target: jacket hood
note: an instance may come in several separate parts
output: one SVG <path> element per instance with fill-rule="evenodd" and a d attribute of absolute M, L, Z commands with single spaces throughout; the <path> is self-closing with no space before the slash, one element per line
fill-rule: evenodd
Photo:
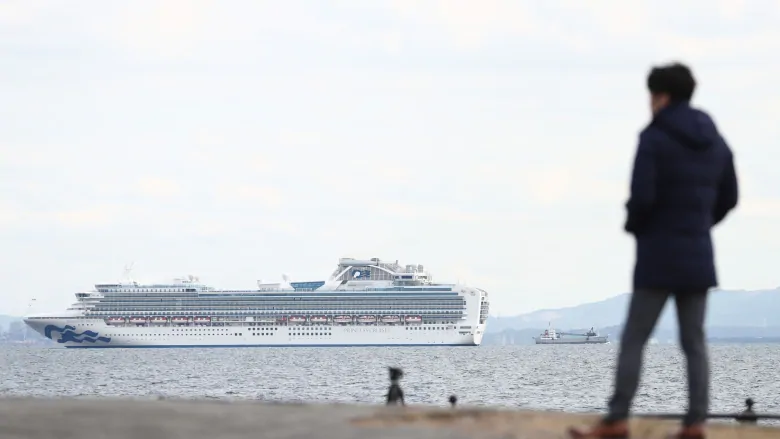
<path fill-rule="evenodd" d="M 709 148 L 720 140 L 720 135 L 712 119 L 707 113 L 691 107 L 686 103 L 672 104 L 660 111 L 653 119 L 650 125 L 664 132 L 686 147 L 696 150 L 704 150 Z"/>

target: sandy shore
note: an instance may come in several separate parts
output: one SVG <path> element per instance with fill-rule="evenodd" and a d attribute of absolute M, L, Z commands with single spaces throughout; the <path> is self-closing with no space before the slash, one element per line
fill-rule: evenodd
<path fill-rule="evenodd" d="M 423 407 L 386 407 L 382 406 L 273 404 L 250 402 L 230 402 L 202 400 L 64 399 L 7 399 L 0 399 L 0 439 L 225 439 L 280 439 L 295 438 L 340 439 L 428 439 L 511 439 L 543 439 L 564 438 L 567 426 L 587 424 L 596 419 L 591 416 L 561 413 L 460 408 L 454 410 Z M 734 423 L 709 426 L 709 437 L 721 439 L 732 438 L 751 439 L 780 437 L 780 429 L 765 427 L 741 426 Z M 676 426 L 672 421 L 634 420 L 632 438 L 662 438 Z"/>

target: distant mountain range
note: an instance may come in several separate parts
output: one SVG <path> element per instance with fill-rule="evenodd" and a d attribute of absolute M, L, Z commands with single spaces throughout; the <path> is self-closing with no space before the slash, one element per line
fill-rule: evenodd
<path fill-rule="evenodd" d="M 567 308 L 538 310 L 527 314 L 509 317 L 501 317 L 491 316 L 488 325 L 488 332 L 501 331 L 505 329 L 514 329 L 548 327 L 548 323 L 560 328 L 584 328 L 613 326 L 622 324 L 625 318 L 630 294 L 626 293 L 601 301 L 583 304 Z M 707 318 L 707 326 L 741 326 L 756 327 L 780 325 L 780 289 L 772 290 L 746 291 L 733 291 L 719 290 L 711 293 Z M 676 313 L 671 299 L 659 321 L 659 326 L 665 328 L 676 328 Z"/>
<path fill-rule="evenodd" d="M 536 336 L 550 325 L 559 330 L 582 331 L 594 326 L 603 334 L 609 334 L 611 340 L 618 340 L 626 315 L 630 294 L 625 293 L 605 300 L 565 308 L 540 310 L 516 316 L 506 317 L 491 316 L 488 321 L 484 344 L 526 344 L 533 343 L 531 337 Z M 761 337 L 780 337 L 780 289 L 752 291 L 736 291 L 718 290 L 711 293 L 706 323 L 708 336 L 712 341 L 745 340 Z M 677 339 L 676 309 L 671 298 L 662 315 L 657 329 L 654 335 L 660 342 L 668 342 Z"/>

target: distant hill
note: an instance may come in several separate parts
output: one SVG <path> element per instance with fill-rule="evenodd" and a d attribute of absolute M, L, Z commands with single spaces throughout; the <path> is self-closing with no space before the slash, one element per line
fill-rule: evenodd
<path fill-rule="evenodd" d="M 511 317 L 499 317 L 491 316 L 488 321 L 487 333 L 499 333 L 508 329 L 512 330 L 545 328 L 550 324 L 559 329 L 584 328 L 594 327 L 599 328 L 622 325 L 625 318 L 630 294 L 622 294 L 605 300 L 559 309 L 546 309 Z M 780 289 L 752 291 L 733 291 L 719 290 L 711 293 L 706 325 L 710 327 L 770 327 L 780 325 Z M 676 313 L 671 299 L 660 318 L 659 327 L 665 329 L 676 329 Z"/>
<path fill-rule="evenodd" d="M 8 330 L 8 328 L 11 322 L 21 320 L 21 317 L 18 317 L 6 315 L 0 315 L 0 332 Z"/>

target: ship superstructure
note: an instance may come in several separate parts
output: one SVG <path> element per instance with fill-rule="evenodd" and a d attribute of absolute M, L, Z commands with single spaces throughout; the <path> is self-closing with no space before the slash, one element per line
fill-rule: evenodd
<path fill-rule="evenodd" d="M 541 334 L 534 338 L 536 344 L 604 344 L 609 343 L 608 336 L 602 336 L 592 328 L 585 333 L 560 332 L 551 327 L 550 327 Z"/>
<path fill-rule="evenodd" d="M 160 284 L 141 284 L 132 280 L 98 285 L 91 291 L 76 293 L 76 302 L 65 311 L 53 314 L 27 316 L 24 321 L 36 331 L 66 347 L 180 347 L 299 346 L 480 345 L 483 336 L 489 309 L 488 293 L 481 289 L 464 285 L 434 283 L 422 265 L 402 265 L 396 262 L 342 258 L 333 274 L 326 281 L 290 282 L 286 276 L 278 283 L 258 282 L 256 290 L 222 290 L 205 285 L 192 276 Z"/>

